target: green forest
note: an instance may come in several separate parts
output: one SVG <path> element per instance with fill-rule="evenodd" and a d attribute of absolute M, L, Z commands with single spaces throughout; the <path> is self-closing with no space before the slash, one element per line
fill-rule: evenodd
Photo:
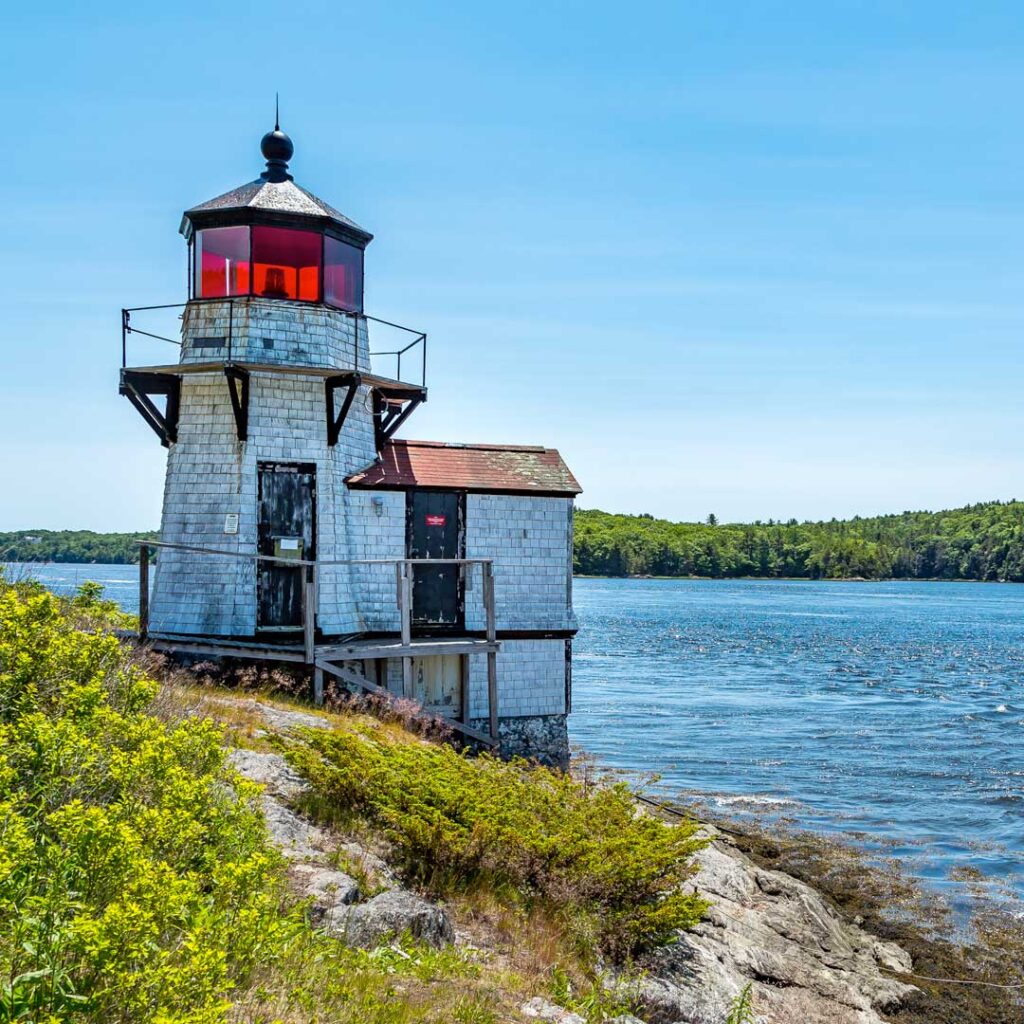
<path fill-rule="evenodd" d="M 629 516 L 582 510 L 576 513 L 574 572 L 583 575 L 625 576 L 629 575 L 688 576 L 716 578 L 749 577 L 982 580 L 1024 582 L 1024 501 L 983 503 L 941 512 L 909 512 L 875 517 L 821 522 L 757 522 L 750 524 L 720 524 L 712 514 L 704 523 L 672 522 L 645 515 Z"/>
<path fill-rule="evenodd" d="M 137 541 L 141 539 L 157 539 L 156 532 L 122 533 L 100 533 L 89 531 L 64 531 L 26 530 L 16 532 L 0 533 L 0 562 L 47 562 L 125 564 L 138 562 L 139 552 Z"/>
<path fill-rule="evenodd" d="M 1024 582 L 1024 501 L 983 503 L 941 512 L 909 512 L 875 517 L 821 522 L 771 521 L 745 524 L 719 523 L 713 515 L 702 523 L 666 521 L 647 515 L 622 515 L 593 510 L 576 511 L 574 572 L 581 575 L 627 576 L 638 575 L 720 578 L 747 577 L 986 580 Z M 31 530 L 0 534 L 0 561 L 41 561 L 91 563 L 130 563 L 138 561 L 138 539 L 156 539 L 156 533 L 109 533 Z"/>

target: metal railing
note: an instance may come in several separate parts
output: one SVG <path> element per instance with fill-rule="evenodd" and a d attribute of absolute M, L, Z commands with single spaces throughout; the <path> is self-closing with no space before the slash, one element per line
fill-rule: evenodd
<path fill-rule="evenodd" d="M 354 371 L 374 373 L 373 358 L 395 358 L 395 375 L 389 379 L 405 383 L 415 383 L 415 380 L 404 381 L 402 375 L 403 355 L 407 366 L 415 358 L 418 364 L 419 386 L 426 387 L 427 334 L 377 317 L 324 303 L 315 303 L 263 298 L 256 296 L 233 296 L 214 298 L 194 299 L 187 303 L 162 304 L 121 309 L 121 327 L 122 369 L 128 368 L 128 340 L 130 335 L 136 335 L 182 347 L 182 340 L 139 327 L 133 319 L 134 314 L 156 314 L 206 303 L 227 303 L 229 308 L 225 343 L 227 364 L 234 361 L 237 327 L 235 313 L 236 304 L 255 305 L 266 305 L 279 308 L 284 301 L 301 308 L 322 308 L 352 321 L 354 344 Z M 370 352 L 371 366 L 359 366 L 360 325 L 365 331 L 369 343 L 371 323 L 413 337 L 407 344 L 392 348 Z M 418 347 L 420 352 L 411 357 L 407 354 Z M 177 319 L 181 320 L 184 314 L 178 314 Z"/>

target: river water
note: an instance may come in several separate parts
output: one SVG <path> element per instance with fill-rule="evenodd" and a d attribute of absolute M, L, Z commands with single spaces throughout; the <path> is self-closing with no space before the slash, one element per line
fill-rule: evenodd
<path fill-rule="evenodd" d="M 660 793 L 696 801 L 723 815 L 780 818 L 799 826 L 845 834 L 882 856 L 894 856 L 934 886 L 960 888 L 950 878 L 966 867 L 989 878 L 988 890 L 1024 898 L 1024 586 L 962 583 L 639 580 L 579 579 L 575 585 L 575 604 L 581 628 L 574 646 L 574 706 L 570 722 L 571 740 L 608 766 L 631 772 L 658 772 Z M 31 571 L 55 590 L 70 590 L 88 578 L 98 580 L 129 611 L 137 606 L 135 566 L 48 565 Z"/>
<path fill-rule="evenodd" d="M 970 583 L 635 580 L 577 580 L 574 602 L 582 628 L 575 647 L 572 740 L 608 766 L 661 773 L 660 790 L 696 799 L 722 814 L 783 817 L 802 827 L 846 833 L 882 855 L 893 856 L 941 889 L 963 868 L 979 870 L 991 880 L 989 888 L 1024 898 L 1024 586 Z"/>

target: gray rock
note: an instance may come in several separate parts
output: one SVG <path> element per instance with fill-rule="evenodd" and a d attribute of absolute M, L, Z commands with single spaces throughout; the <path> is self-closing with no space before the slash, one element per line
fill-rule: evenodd
<path fill-rule="evenodd" d="M 894 1008 L 915 989 L 882 974 L 879 965 L 906 971 L 911 958 L 895 944 L 885 943 L 841 919 L 812 888 L 783 873 L 765 870 L 719 838 L 694 857 L 700 869 L 694 880 L 700 892 L 713 902 L 703 921 L 694 930 L 680 934 L 675 942 L 647 956 L 642 966 L 649 972 L 640 985 L 640 999 L 651 1024 L 719 1024 L 746 983 L 753 982 L 755 1010 L 768 1018 L 812 1024 L 883 1024 L 879 1012 Z"/>
<path fill-rule="evenodd" d="M 873 945 L 874 956 L 879 966 L 885 969 L 899 973 L 911 973 L 913 965 L 911 956 L 896 943 L 875 939 Z"/>
<path fill-rule="evenodd" d="M 371 884 L 380 888 L 393 888 L 397 885 L 395 876 L 391 869 L 382 858 L 359 843 L 348 841 L 337 843 L 337 850 L 349 860 L 354 869 L 358 868 L 367 875 Z"/>
<path fill-rule="evenodd" d="M 604 1024 L 645 1024 L 640 1019 L 631 1014 L 626 1013 L 607 1020 Z"/>
<path fill-rule="evenodd" d="M 285 857 L 297 861 L 323 861 L 330 846 L 330 838 L 324 830 L 301 818 L 275 798 L 265 793 L 262 796 L 262 805 L 267 825 L 270 841 L 279 848 Z"/>
<path fill-rule="evenodd" d="M 455 938 L 453 926 L 446 912 L 436 905 L 405 890 L 396 889 L 385 892 L 364 903 L 346 908 L 328 930 L 351 945 L 364 948 L 372 948 L 383 944 L 392 938 L 408 932 L 415 938 L 437 948 L 450 944 Z"/>
<path fill-rule="evenodd" d="M 566 715 L 542 715 L 538 716 L 520 716 L 501 719 L 499 726 L 500 751 L 503 757 L 519 756 L 534 760 L 549 766 L 568 769 L 570 761 L 570 751 Z M 489 730 L 488 719 L 474 719 L 468 724 L 485 733 Z"/>
<path fill-rule="evenodd" d="M 534 997 L 521 1006 L 520 1010 L 526 1017 L 556 1024 L 586 1024 L 585 1019 L 579 1015 L 547 1001 L 540 997 Z"/>
<path fill-rule="evenodd" d="M 263 785 L 268 793 L 290 800 L 309 790 L 308 784 L 288 764 L 281 754 L 258 752 L 237 747 L 228 753 L 227 759 L 234 769 L 244 778 Z"/>
<path fill-rule="evenodd" d="M 253 709 L 257 711 L 272 730 L 285 731 L 298 727 L 329 730 L 333 728 L 332 723 L 326 719 L 318 715 L 297 710 L 281 708 L 253 700 Z"/>
<path fill-rule="evenodd" d="M 300 863 L 292 866 L 290 873 L 301 895 L 312 900 L 310 907 L 310 918 L 315 926 L 330 931 L 341 921 L 348 906 L 358 900 L 360 893 L 359 887 L 355 880 L 343 872 L 312 864 Z"/>
<path fill-rule="evenodd" d="M 321 716 L 296 709 L 282 708 L 251 698 L 233 698 L 209 697 L 206 703 L 238 711 L 254 713 L 261 718 L 270 731 L 282 732 L 297 728 L 332 729 L 332 722 Z"/>

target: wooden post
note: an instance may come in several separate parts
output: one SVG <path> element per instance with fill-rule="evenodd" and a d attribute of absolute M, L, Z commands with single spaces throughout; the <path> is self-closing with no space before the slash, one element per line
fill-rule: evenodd
<path fill-rule="evenodd" d="M 470 722 L 471 713 L 470 668 L 469 657 L 463 654 L 460 658 L 460 702 L 459 721 L 466 726 Z"/>
<path fill-rule="evenodd" d="M 304 650 L 307 663 L 313 664 L 315 658 L 315 624 L 316 602 L 316 584 L 313 564 L 305 567 L 305 577 L 303 601 Z"/>
<path fill-rule="evenodd" d="M 487 643 L 494 643 L 498 636 L 498 625 L 495 620 L 495 566 L 489 562 L 484 562 L 479 566 L 483 571 L 483 613 L 486 621 Z"/>
<path fill-rule="evenodd" d="M 315 666 L 313 676 L 313 699 L 315 706 L 322 706 L 324 702 L 324 674 L 321 668 Z"/>
<path fill-rule="evenodd" d="M 486 619 L 486 638 L 490 648 L 487 653 L 488 695 L 489 733 L 496 744 L 499 740 L 498 727 L 499 713 L 496 656 L 493 646 L 496 642 L 496 624 L 493 567 L 492 562 L 484 562 L 482 566 L 483 576 L 483 596 Z"/>
<path fill-rule="evenodd" d="M 138 633 L 140 641 L 145 641 L 148 635 L 149 621 L 149 546 L 143 543 L 140 547 L 139 574 L 139 628 Z"/>
<path fill-rule="evenodd" d="M 412 566 L 406 560 L 402 565 L 400 595 L 401 636 L 403 647 L 410 647 L 412 640 L 411 620 L 412 616 Z M 402 661 L 403 685 L 403 696 L 411 700 L 414 695 L 413 670 L 412 658 L 408 656 L 403 656 Z"/>
<path fill-rule="evenodd" d="M 403 646 L 410 646 L 412 637 L 411 630 L 412 606 L 412 567 L 407 561 L 402 563 L 402 569 L 400 579 L 400 596 L 401 638 Z"/>

